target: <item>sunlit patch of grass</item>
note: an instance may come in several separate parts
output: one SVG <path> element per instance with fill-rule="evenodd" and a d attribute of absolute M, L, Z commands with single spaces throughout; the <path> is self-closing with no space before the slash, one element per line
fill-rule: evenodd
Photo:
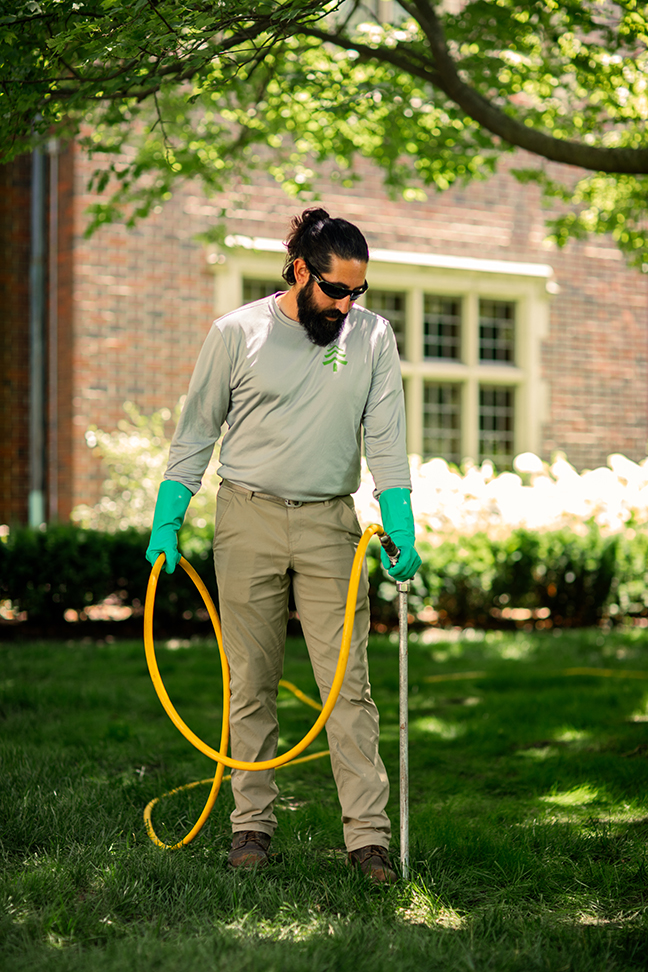
<path fill-rule="evenodd" d="M 411 721 L 410 726 L 410 731 L 413 734 L 421 733 L 436 736 L 444 740 L 451 740 L 459 738 L 465 731 L 465 727 L 434 716 L 421 717 Z"/>
<path fill-rule="evenodd" d="M 593 913 L 580 913 L 575 918 L 576 924 L 587 926 L 610 927 L 621 928 L 625 926 L 631 925 L 637 921 L 645 911 L 645 908 L 640 911 L 636 911 L 628 913 L 623 913 L 609 917 Z"/>
<path fill-rule="evenodd" d="M 555 747 L 548 744 L 546 745 L 536 746 L 516 751 L 518 756 L 537 761 L 542 761 L 556 756 L 559 754 L 559 750 Z"/>
<path fill-rule="evenodd" d="M 553 792 L 548 795 L 540 796 L 540 800 L 549 804 L 565 807 L 579 807 L 599 800 L 599 790 L 588 784 L 585 784 L 567 791 L 559 792 Z"/>
<path fill-rule="evenodd" d="M 509 642 L 500 643 L 499 647 L 498 656 L 503 660 L 508 660 L 519 661 L 528 659 L 534 653 L 536 646 L 532 638 L 522 637 L 517 637 L 516 639 Z"/>
<path fill-rule="evenodd" d="M 420 878 L 410 886 L 407 904 L 398 910 L 404 921 L 414 925 L 430 928 L 439 927 L 454 929 L 459 929 L 465 926 L 467 919 L 443 903 L 439 896 L 430 890 L 423 879 Z"/>
<path fill-rule="evenodd" d="M 576 729 L 570 726 L 558 729 L 554 734 L 554 738 L 556 742 L 568 744 L 583 744 L 591 739 L 591 732 Z"/>
<path fill-rule="evenodd" d="M 648 693 L 646 693 L 637 708 L 629 716 L 630 721 L 637 722 L 648 722 Z"/>

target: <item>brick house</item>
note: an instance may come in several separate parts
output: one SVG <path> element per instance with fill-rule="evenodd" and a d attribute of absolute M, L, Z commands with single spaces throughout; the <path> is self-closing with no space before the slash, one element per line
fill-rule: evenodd
<path fill-rule="evenodd" d="M 558 250 L 545 243 L 545 210 L 535 187 L 520 185 L 504 168 L 494 177 L 414 202 L 390 199 L 381 185 L 380 175 L 367 166 L 363 179 L 351 190 L 321 181 L 318 204 L 359 224 L 372 248 L 367 305 L 391 319 L 400 348 L 408 414 L 409 450 L 425 457 L 441 455 L 450 460 L 493 458 L 500 468 L 523 450 L 548 458 L 560 449 L 578 469 L 604 464 L 608 453 L 620 452 L 637 461 L 645 456 L 648 436 L 648 288 L 646 276 L 627 267 L 611 239 L 599 238 Z M 85 189 L 93 166 L 74 145 L 41 158 L 25 157 L 0 168 L 0 288 L 2 295 L 1 393 L 3 424 L 0 524 L 68 517 L 74 505 L 97 501 L 104 473 L 83 438 L 89 424 L 115 429 L 127 399 L 146 412 L 173 406 L 185 391 L 201 343 L 213 317 L 281 287 L 282 243 L 290 216 L 308 204 L 291 200 L 268 177 L 211 201 L 192 185 L 179 186 L 172 199 L 133 230 L 108 225 L 86 240 L 84 211 L 94 198 Z M 215 224 L 222 205 L 226 205 L 227 247 L 203 246 L 195 237 Z"/>

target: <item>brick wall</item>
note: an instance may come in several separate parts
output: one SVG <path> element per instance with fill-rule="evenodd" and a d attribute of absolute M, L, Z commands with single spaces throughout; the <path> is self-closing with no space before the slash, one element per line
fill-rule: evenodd
<path fill-rule="evenodd" d="M 574 247 L 555 262 L 562 293 L 553 301 L 550 335 L 544 347 L 543 366 L 551 387 L 551 417 L 543 432 L 546 452 L 560 448 L 578 468 L 604 464 L 608 453 L 620 452 L 635 460 L 645 457 L 648 434 L 648 386 L 646 380 L 648 361 L 648 277 L 626 268 L 610 241 Z"/>
<path fill-rule="evenodd" d="M 221 209 L 225 205 L 229 232 L 253 236 L 284 237 L 291 216 L 309 203 L 290 200 L 272 180 L 259 176 L 253 186 L 239 186 L 223 198 L 207 200 L 195 185 L 179 186 L 170 201 L 134 229 L 107 225 L 88 240 L 83 237 L 85 207 L 96 200 L 85 188 L 93 165 L 75 149 L 61 159 L 59 296 L 60 342 L 60 475 L 61 516 L 77 503 L 97 501 L 104 472 L 85 444 L 84 432 L 91 423 L 110 431 L 124 415 L 122 405 L 128 399 L 146 412 L 173 406 L 186 389 L 197 353 L 213 317 L 213 279 L 195 236 L 215 225 Z M 372 247 L 552 264 L 560 290 L 551 302 L 550 333 L 543 346 L 542 367 L 550 388 L 549 417 L 544 428 L 543 456 L 562 449 L 579 469 L 604 463 L 609 452 L 619 451 L 636 460 L 644 457 L 648 435 L 648 387 L 645 379 L 648 344 L 648 289 L 646 277 L 626 267 L 612 241 L 605 238 L 572 245 L 561 251 L 546 246 L 544 220 L 551 213 L 541 208 L 538 189 L 520 185 L 503 167 L 500 175 L 415 202 L 391 199 L 384 191 L 379 174 L 364 165 L 362 181 L 349 190 L 322 179 L 317 203 L 360 224 Z M 10 327 L 13 352 L 5 357 L 19 365 L 23 335 L 17 322 Z M 3 240 L 8 217 L 2 208 Z M 13 455 L 21 443 L 17 430 Z M 3 478 L 3 495 L 11 485 Z M 17 288 L 12 300 L 19 303 Z"/>
<path fill-rule="evenodd" d="M 198 228 L 193 218 L 184 213 L 187 193 L 178 192 L 160 213 L 155 213 L 129 231 L 122 225 L 105 226 L 89 239 L 83 239 L 84 211 L 96 198 L 86 192 L 86 184 L 94 166 L 78 153 L 76 167 L 73 312 L 74 322 L 72 449 L 74 469 L 74 504 L 96 502 L 105 473 L 85 443 L 85 431 L 91 424 L 110 432 L 124 416 L 123 403 L 130 400 L 147 414 L 162 407 L 172 408 L 186 389 L 199 350 L 213 318 L 213 278 L 206 265 L 202 246 L 192 238 Z"/>
<path fill-rule="evenodd" d="M 29 156 L 0 167 L 0 414 L 2 425 L 0 440 L 0 523 L 24 522 L 27 518 L 29 483 L 29 296 L 31 163 Z"/>

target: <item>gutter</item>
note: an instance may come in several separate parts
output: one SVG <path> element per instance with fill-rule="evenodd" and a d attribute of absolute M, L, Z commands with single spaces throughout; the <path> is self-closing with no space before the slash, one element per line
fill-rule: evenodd
<path fill-rule="evenodd" d="M 29 431 L 29 476 L 28 521 L 30 526 L 38 528 L 45 520 L 44 482 L 45 474 L 45 269 L 45 160 L 43 154 L 38 148 L 32 152 L 31 217 L 31 249 L 29 283 L 30 380 Z"/>

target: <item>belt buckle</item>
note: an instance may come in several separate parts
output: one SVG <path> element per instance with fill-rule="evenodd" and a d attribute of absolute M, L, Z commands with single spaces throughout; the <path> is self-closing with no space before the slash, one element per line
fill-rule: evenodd
<path fill-rule="evenodd" d="M 287 507 L 292 508 L 298 508 L 303 505 L 303 501 L 299 501 L 287 499 L 285 499 L 284 502 Z"/>

